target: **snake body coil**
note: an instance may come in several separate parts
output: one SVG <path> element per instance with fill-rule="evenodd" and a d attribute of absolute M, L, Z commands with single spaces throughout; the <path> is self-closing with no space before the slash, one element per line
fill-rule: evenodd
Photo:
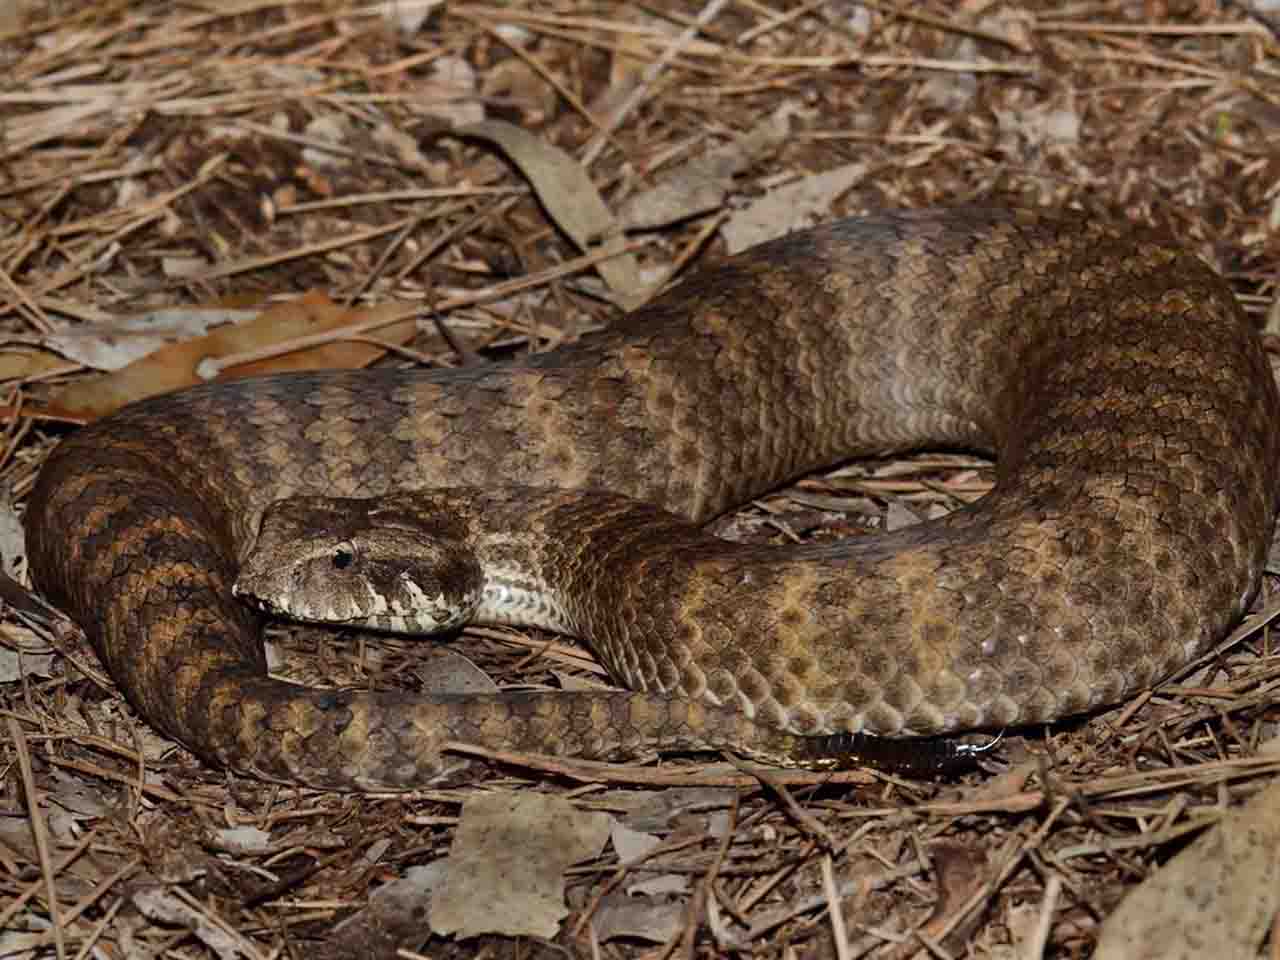
<path fill-rule="evenodd" d="M 296 374 L 207 386 L 140 403 L 74 434 L 50 455 L 30 499 L 25 522 L 34 582 L 86 629 L 112 677 L 147 720 L 212 762 L 269 778 L 348 788 L 415 786 L 440 771 L 445 741 L 590 755 L 624 754 L 646 746 L 729 744 L 769 755 L 794 747 L 793 735 L 859 730 L 890 735 L 1039 722 L 1110 703 L 1159 680 L 1225 634 L 1256 595 L 1277 503 L 1280 399 L 1258 340 L 1223 282 L 1205 264 L 1153 232 L 1073 217 L 964 209 L 895 214 L 833 224 L 766 244 L 692 278 L 604 332 L 516 365 L 454 371 Z M 698 522 L 802 474 L 856 456 L 927 446 L 995 449 L 1000 459 L 995 491 L 943 520 L 860 542 L 806 547 L 764 563 L 738 545 L 666 553 L 661 522 L 577 558 L 633 596 L 599 641 L 603 659 L 632 688 L 680 695 L 534 693 L 447 697 L 305 689 L 267 677 L 257 617 L 230 590 L 265 507 L 288 496 L 373 497 L 394 490 L 495 484 L 604 488 Z M 544 519 L 591 529 L 609 519 L 569 508 Z"/>

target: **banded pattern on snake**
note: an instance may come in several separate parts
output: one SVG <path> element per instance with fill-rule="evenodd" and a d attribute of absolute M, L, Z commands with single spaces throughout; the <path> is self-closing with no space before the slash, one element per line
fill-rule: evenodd
<path fill-rule="evenodd" d="M 965 208 L 890 214 L 832 224 L 763 245 L 689 279 L 605 331 L 514 365 L 461 370 L 299 374 L 211 385 L 143 402 L 76 433 L 51 453 L 28 503 L 26 526 L 34 582 L 85 628 L 112 676 L 143 717 L 211 762 L 268 778 L 339 788 L 413 787 L 440 771 L 445 741 L 606 757 L 654 747 L 730 746 L 770 757 L 800 748 L 795 737 L 848 730 L 900 736 L 1045 721 L 1117 701 L 1167 675 L 1226 633 L 1256 595 L 1277 503 L 1280 399 L 1258 339 L 1220 277 L 1159 233 L 1076 216 Z M 608 512 L 555 496 L 525 511 L 549 531 L 609 532 L 578 559 L 613 592 L 594 641 L 615 675 L 644 694 L 515 693 L 450 698 L 301 688 L 267 677 L 256 615 L 231 592 L 265 509 L 295 496 L 378 497 L 391 491 L 470 487 L 501 503 L 494 478 L 513 487 L 598 488 L 653 505 L 652 519 L 614 540 Z M 670 552 L 688 528 L 785 481 L 856 456 L 923 447 L 991 448 L 1000 456 L 996 489 L 977 504 L 932 523 L 867 540 L 775 552 L 701 538 Z"/>

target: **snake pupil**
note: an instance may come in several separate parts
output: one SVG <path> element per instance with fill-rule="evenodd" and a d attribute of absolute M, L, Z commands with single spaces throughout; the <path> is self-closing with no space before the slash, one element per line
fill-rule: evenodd
<path fill-rule="evenodd" d="M 340 570 L 345 570 L 354 562 L 354 554 L 349 550 L 340 548 L 333 553 L 332 561 L 334 568 Z"/>

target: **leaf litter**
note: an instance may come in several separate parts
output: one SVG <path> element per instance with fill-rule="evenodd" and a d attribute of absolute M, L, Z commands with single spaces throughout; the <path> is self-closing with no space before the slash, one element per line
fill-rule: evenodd
<path fill-rule="evenodd" d="M 129 319 L 266 305 L 305 320 L 314 308 L 336 316 L 331 328 L 249 330 L 228 359 L 271 365 L 277 346 L 328 349 L 315 366 L 464 364 L 541 350 L 603 325 L 659 278 L 698 267 L 775 231 L 878 208 L 962 202 L 1070 205 L 1164 224 L 1228 276 L 1250 313 L 1274 316 L 1280 85 L 1275 18 L 1258 4 L 1019 2 L 609 6 L 264 3 L 200 7 L 150 2 L 67 5 L 23 0 L 0 16 L 0 170 L 0 309 L 6 336 L 7 492 L 20 501 L 65 418 L 85 419 L 145 393 L 223 373 L 211 350 L 180 327 L 159 334 L 175 352 L 130 356 Z M 1276 664 L 1270 646 L 1275 560 L 1258 616 L 1212 654 L 1153 693 L 1103 714 L 1007 738 L 1000 770 L 937 783 L 869 772 L 768 774 L 703 760 L 604 766 L 519 757 L 408 796 L 351 797 L 252 782 L 207 769 L 133 717 L 75 630 L 46 617 L 41 639 L 58 650 L 51 668 L 29 669 L 30 620 L 0 625 L 0 650 L 26 669 L 0 683 L 0 707 L 21 732 L 0 742 L 6 772 L 0 820 L 0 955 L 332 956 L 594 954 L 894 957 L 1176 956 L 1199 935 L 1225 960 L 1274 950 Z M 951 508 L 982 493 L 991 472 L 968 457 L 926 454 L 881 464 L 859 463 L 763 499 L 722 525 L 736 538 L 847 536 Z M 424 641 L 285 628 L 273 632 L 283 674 L 320 682 L 391 688 L 433 670 Z M 476 627 L 453 645 L 505 686 L 600 674 L 563 638 Z M 531 914 L 518 924 L 481 872 L 456 900 L 472 912 L 444 923 L 470 939 L 432 933 L 435 901 L 457 862 L 500 864 L 469 836 L 502 836 L 503 854 L 529 865 Z M 613 841 L 547 851 L 547 819 L 578 839 L 611 820 Z M 127 389 L 88 369 L 124 370 L 141 365 Z M 500 816 L 529 802 L 555 812 L 542 819 Z"/>

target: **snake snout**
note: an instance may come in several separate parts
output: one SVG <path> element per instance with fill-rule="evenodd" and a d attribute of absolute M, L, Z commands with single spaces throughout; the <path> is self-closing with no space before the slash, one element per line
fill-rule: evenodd
<path fill-rule="evenodd" d="M 278 501 L 263 515 L 256 544 L 245 556 L 233 592 L 266 612 L 296 620 L 402 633 L 437 633 L 461 627 L 473 618 L 482 594 L 482 576 L 478 559 L 464 544 L 429 527 L 379 515 L 363 500 L 324 501 L 316 498 L 300 497 Z"/>

